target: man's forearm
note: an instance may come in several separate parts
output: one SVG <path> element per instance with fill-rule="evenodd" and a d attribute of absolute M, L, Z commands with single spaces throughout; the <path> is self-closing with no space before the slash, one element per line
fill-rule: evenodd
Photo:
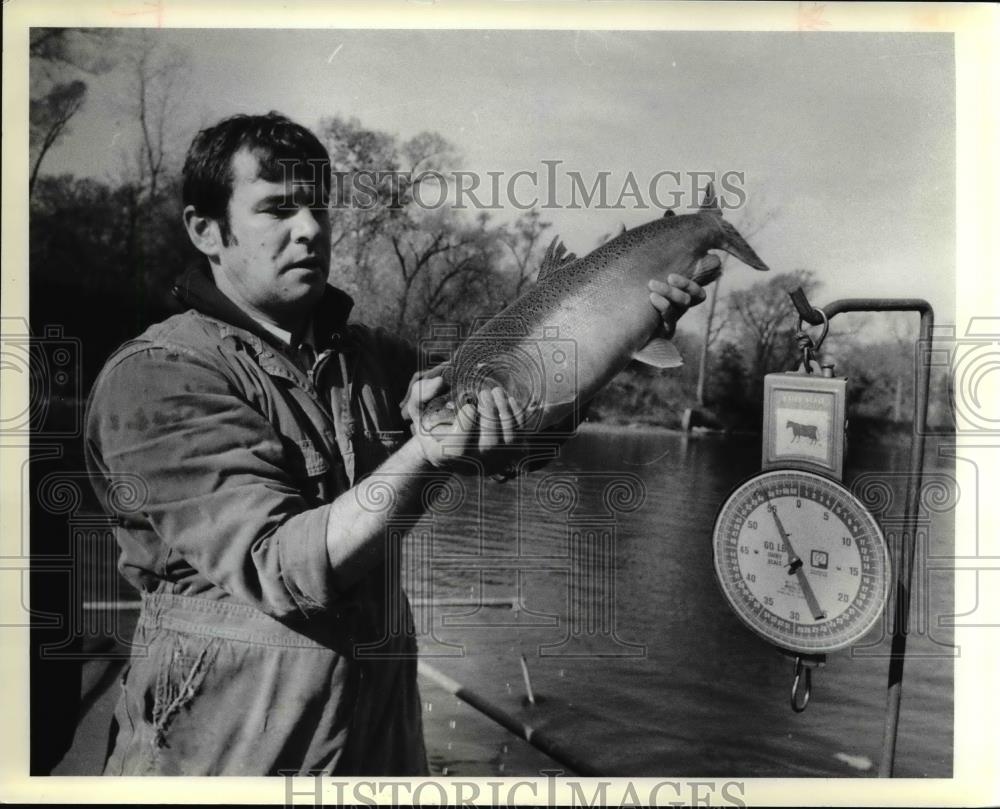
<path fill-rule="evenodd" d="M 411 438 L 373 473 L 332 502 L 328 515 L 326 542 L 335 587 L 342 593 L 385 558 L 389 524 L 408 527 L 417 522 L 423 512 L 423 490 L 430 481 L 445 475 L 430 464 L 416 439 Z"/>

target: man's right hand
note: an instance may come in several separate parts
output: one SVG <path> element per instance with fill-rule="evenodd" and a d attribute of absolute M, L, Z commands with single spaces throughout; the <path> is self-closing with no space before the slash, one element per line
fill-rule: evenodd
<path fill-rule="evenodd" d="M 427 461 L 437 468 L 469 471 L 469 460 L 477 462 L 484 471 L 493 471 L 510 459 L 513 450 L 519 450 L 521 442 L 519 431 L 524 421 L 523 408 L 500 387 L 480 390 L 477 404 L 467 403 L 458 409 L 452 427 L 431 432 L 421 426 L 422 412 L 427 403 L 444 392 L 447 386 L 443 375 L 415 380 L 412 384 L 404 407 L 413 425 L 414 435 Z"/>

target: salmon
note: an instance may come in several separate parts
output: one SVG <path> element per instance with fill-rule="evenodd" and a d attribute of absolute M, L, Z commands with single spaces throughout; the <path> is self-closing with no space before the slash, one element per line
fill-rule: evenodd
<path fill-rule="evenodd" d="M 675 346 L 664 336 L 661 316 L 649 301 L 648 281 L 679 273 L 704 285 L 717 279 L 718 267 L 696 276 L 699 260 L 715 248 L 726 251 L 755 270 L 769 269 L 733 226 L 725 220 L 710 183 L 701 206 L 696 213 L 680 215 L 672 213 L 622 233 L 580 259 L 567 251 L 557 237 L 547 249 L 535 285 L 480 327 L 456 349 L 451 360 L 426 376 L 445 375 L 449 388 L 426 405 L 421 420 L 424 429 L 434 431 L 453 422 L 457 406 L 474 401 L 479 390 L 499 386 L 523 409 L 525 433 L 542 431 L 573 418 L 574 414 L 633 359 L 662 369 L 683 364 Z"/>

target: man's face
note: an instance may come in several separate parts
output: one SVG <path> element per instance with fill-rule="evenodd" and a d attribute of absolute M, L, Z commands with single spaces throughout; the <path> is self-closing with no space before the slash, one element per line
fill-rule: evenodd
<path fill-rule="evenodd" d="M 241 150 L 232 157 L 233 189 L 228 205 L 229 231 L 228 243 L 220 248 L 214 273 L 219 288 L 237 303 L 254 314 L 292 331 L 303 324 L 322 295 L 329 273 L 330 249 L 330 228 L 329 213 L 321 194 L 319 170 L 316 166 L 316 183 L 293 181 L 290 167 L 286 181 L 271 181 L 260 177 L 257 157 L 249 150 Z"/>

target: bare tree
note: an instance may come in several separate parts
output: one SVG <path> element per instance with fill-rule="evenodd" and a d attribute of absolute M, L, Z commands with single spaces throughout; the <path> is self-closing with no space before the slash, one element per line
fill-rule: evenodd
<path fill-rule="evenodd" d="M 423 183 L 443 183 L 447 171 L 459 158 L 453 146 L 437 133 L 423 132 L 401 143 L 391 134 L 366 128 L 357 119 L 336 116 L 321 120 L 318 131 L 330 154 L 333 177 L 333 263 L 342 285 L 362 291 L 364 313 L 404 334 L 418 331 L 433 319 L 453 318 L 473 301 L 488 306 L 496 288 L 497 234 L 483 214 L 471 221 L 447 205 L 428 207 L 428 199 L 436 200 L 444 190 L 440 186 L 427 193 L 427 199 L 421 198 Z"/>
<path fill-rule="evenodd" d="M 184 87 L 188 72 L 188 58 L 185 52 L 165 43 L 154 34 L 144 31 L 129 49 L 124 59 L 131 75 L 131 87 L 129 110 L 138 124 L 139 136 L 133 161 L 134 178 L 147 200 L 155 199 L 160 191 L 163 175 L 172 165 L 175 154 L 173 147 L 178 141 L 174 127 L 178 110 L 184 102 Z"/>
<path fill-rule="evenodd" d="M 121 38 L 119 52 L 119 62 L 128 80 L 127 92 L 118 106 L 133 126 L 123 139 L 123 154 L 119 170 L 119 190 L 123 203 L 124 238 L 123 243 L 124 264 L 132 270 L 137 310 L 140 314 L 151 299 L 149 294 L 169 288 L 169 280 L 177 271 L 177 267 L 164 266 L 155 256 L 163 250 L 161 221 L 165 215 L 173 222 L 180 222 L 176 193 L 166 193 L 169 183 L 176 180 L 182 139 L 177 129 L 178 112 L 184 102 L 188 63 L 186 52 L 174 46 L 158 32 L 140 31 Z"/>
<path fill-rule="evenodd" d="M 764 375 L 780 368 L 787 368 L 794 361 L 796 348 L 794 336 L 797 329 L 796 312 L 788 293 L 801 286 L 807 295 L 811 295 L 819 285 L 809 270 L 799 270 L 789 273 L 779 274 L 745 289 L 733 292 L 729 297 L 731 307 L 738 318 L 743 334 L 740 343 L 747 353 L 748 369 L 751 379 L 762 381 Z"/>
<path fill-rule="evenodd" d="M 491 227 L 487 212 L 481 212 L 472 223 L 455 222 L 455 232 L 448 249 L 438 255 L 424 276 L 419 299 L 420 313 L 414 320 L 418 332 L 422 333 L 432 321 L 464 322 L 502 307 L 501 300 L 508 279 L 498 270 L 500 246 L 496 228 Z"/>
<path fill-rule="evenodd" d="M 475 225 L 463 225 L 452 211 L 445 209 L 423 219 L 419 227 L 398 228 L 387 234 L 395 259 L 395 267 L 399 282 L 395 322 L 396 330 L 403 331 L 409 324 L 424 325 L 432 316 L 441 316 L 449 298 L 454 298 L 463 286 L 467 292 L 473 285 L 475 276 L 487 273 L 492 265 L 491 241 L 495 244 L 495 235 L 488 230 L 485 218 L 481 217 Z M 413 305 L 418 305 L 422 311 L 412 311 Z"/>
<path fill-rule="evenodd" d="M 696 401 L 699 406 L 704 405 L 704 395 L 710 349 L 729 322 L 729 308 L 723 307 L 721 318 L 716 316 L 722 278 L 724 273 L 720 273 L 719 277 L 711 286 L 709 293 L 709 303 L 702 342 L 696 391 Z M 736 227 L 747 240 L 751 240 L 771 223 L 778 215 L 778 208 L 770 208 L 754 217 L 744 215 Z M 721 260 L 723 272 L 730 257 L 726 254 Z"/>
<path fill-rule="evenodd" d="M 29 179 L 29 197 L 33 190 L 42 162 L 51 148 L 63 135 L 69 122 L 82 106 L 87 92 L 87 85 L 79 79 L 71 82 L 56 84 L 45 96 L 30 99 L 30 110 L 29 114 L 31 138 L 35 153 Z"/>
<path fill-rule="evenodd" d="M 538 269 L 536 257 L 544 232 L 551 226 L 550 222 L 542 221 L 540 213 L 536 208 L 516 218 L 514 223 L 499 230 L 498 237 L 501 243 L 507 247 L 511 255 L 513 265 L 511 298 L 517 298 L 533 279 Z"/>
<path fill-rule="evenodd" d="M 422 217 L 418 206 L 413 204 L 425 171 L 442 169 L 454 156 L 454 149 L 440 136 L 433 133 L 421 133 L 401 144 L 390 134 L 365 127 L 355 118 L 334 116 L 322 119 L 317 132 L 330 154 L 333 180 L 331 199 L 333 214 L 332 245 L 335 265 L 347 286 L 356 286 L 373 295 L 376 291 L 374 284 L 380 260 L 399 261 L 394 252 L 385 256 L 385 237 L 396 237 L 395 250 Z M 435 251 L 439 245 L 425 245 Z"/>
<path fill-rule="evenodd" d="M 39 73 L 31 76 L 33 82 L 39 79 L 53 80 L 52 71 L 59 71 L 68 68 L 94 74 L 102 73 L 114 66 L 115 60 L 112 52 L 119 34 L 112 29 L 90 28 L 31 28 L 29 46 L 29 58 L 42 61 L 38 66 Z M 37 66 L 32 65 L 33 72 Z"/>
<path fill-rule="evenodd" d="M 108 55 L 109 47 L 116 34 L 104 29 L 34 28 L 30 31 L 29 52 L 31 62 L 29 130 L 31 161 L 29 180 L 29 197 L 33 191 L 42 163 L 49 152 L 69 130 L 67 125 L 83 106 L 87 92 L 87 84 L 80 76 L 102 73 L 111 68 L 114 62 Z"/>
<path fill-rule="evenodd" d="M 355 118 L 334 116 L 320 120 L 318 134 L 330 154 L 333 183 L 331 198 L 333 217 L 332 252 L 352 281 L 363 286 L 372 281 L 377 240 L 400 204 L 398 193 L 394 194 L 393 178 L 403 175 L 396 139 L 389 134 L 366 128 Z"/>

